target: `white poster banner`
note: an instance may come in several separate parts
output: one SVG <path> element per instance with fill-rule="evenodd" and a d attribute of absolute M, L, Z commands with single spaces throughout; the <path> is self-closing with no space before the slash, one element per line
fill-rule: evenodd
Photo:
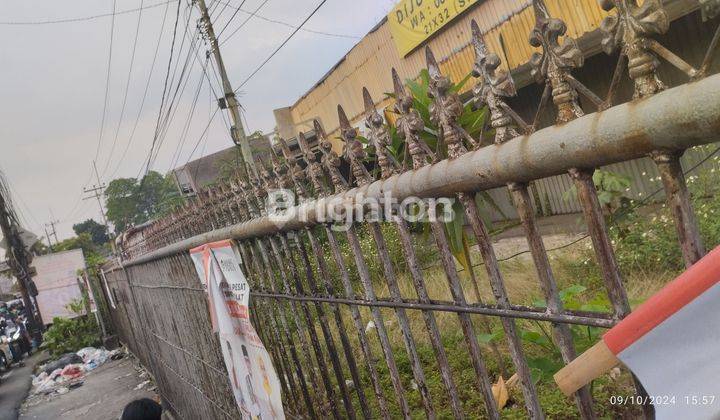
<path fill-rule="evenodd" d="M 203 245 L 190 251 L 194 264 L 207 293 L 213 330 L 219 334 L 224 359 L 236 401 L 242 413 L 244 419 L 284 419 L 280 383 L 271 358 L 250 322 L 249 294 L 250 289 L 241 267 L 241 258 L 230 240 Z"/>

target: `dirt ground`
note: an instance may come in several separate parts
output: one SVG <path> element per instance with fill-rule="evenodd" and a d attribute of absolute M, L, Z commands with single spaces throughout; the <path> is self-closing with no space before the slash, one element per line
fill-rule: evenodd
<path fill-rule="evenodd" d="M 146 397 L 156 399 L 156 394 L 147 374 L 142 373 L 136 369 L 134 359 L 126 358 L 114 361 L 110 361 L 87 374 L 83 385 L 62 395 L 40 395 L 30 396 L 23 404 L 20 410 L 20 419 L 26 420 L 33 419 L 48 420 L 52 419 L 75 420 L 113 420 L 118 419 L 125 405 L 133 400 Z"/>

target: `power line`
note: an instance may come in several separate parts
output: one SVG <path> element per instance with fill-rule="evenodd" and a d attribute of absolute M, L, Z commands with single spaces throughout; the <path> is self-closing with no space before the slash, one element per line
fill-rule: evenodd
<path fill-rule="evenodd" d="M 328 0 L 322 0 L 319 4 L 304 20 L 273 52 L 240 84 L 234 91 L 236 93 L 251 79 L 284 47 L 294 36 L 317 12 Z"/>
<path fill-rule="evenodd" d="M 143 95 L 132 130 L 125 148 L 119 160 L 117 165 L 109 177 L 110 178 L 114 177 L 120 168 L 123 161 L 133 141 L 142 113 L 149 90 L 149 88 L 157 59 L 160 46 L 163 34 L 170 2 L 166 2 L 165 5 L 166 5 L 159 33 L 158 40 L 156 44 L 154 55 L 146 83 Z"/>
<path fill-rule="evenodd" d="M 160 121 L 167 91 L 167 86 L 170 74 L 170 70 L 172 63 L 173 56 L 179 19 L 181 1 L 178 0 L 176 15 L 168 63 L 165 78 L 163 92 L 160 107 L 158 114 L 155 133 L 147 159 L 147 165 L 145 171 L 145 175 L 149 170 L 150 162 L 157 139 L 158 129 L 160 125 Z M 140 170 L 142 174 L 142 166 Z"/>
<path fill-rule="evenodd" d="M 166 113 L 158 133 L 159 141 L 154 154 L 151 158 L 149 167 L 153 167 L 167 136 L 171 124 L 177 114 L 178 107 L 177 107 L 190 79 L 190 74 L 188 70 L 192 71 L 195 65 L 197 58 L 197 54 L 193 54 L 197 48 L 196 38 L 197 28 L 195 32 L 190 38 L 190 42 L 186 56 L 171 99 L 167 108 Z M 177 60 L 170 83 L 171 87 L 174 82 L 180 60 Z M 187 17 L 184 29 L 184 34 L 186 36 L 192 11 L 189 11 Z M 178 54 L 179 58 L 182 54 L 185 42 L 189 37 L 184 36 Z M 190 63 L 191 55 L 193 59 Z"/>
<path fill-rule="evenodd" d="M 358 40 L 363 38 L 360 36 L 344 34 L 334 33 L 324 31 L 320 31 L 306 28 L 301 28 L 302 31 L 319 35 L 340 38 L 353 39 Z M 269 18 L 265 16 L 241 9 L 241 12 L 255 17 L 261 20 L 295 29 L 299 28 L 299 27 L 290 23 L 275 19 Z M 234 8 L 237 6 L 230 6 Z"/>
<path fill-rule="evenodd" d="M 185 164 L 189 163 L 190 160 L 194 154 L 197 149 L 197 148 L 203 139 L 206 138 L 206 135 L 211 124 L 214 120 L 220 108 L 216 107 L 207 124 L 194 146 Z"/>
<path fill-rule="evenodd" d="M 107 161 L 102 171 L 102 175 L 104 176 L 111 162 L 112 156 L 113 155 L 118 138 L 125 111 L 133 68 L 134 64 L 137 44 L 138 41 L 142 15 L 142 9 L 144 0 L 140 0 L 140 6 L 137 20 L 136 29 L 132 50 L 130 63 L 121 110 L 114 138 L 108 157 Z"/>
<path fill-rule="evenodd" d="M 241 4 L 237 7 L 235 11 L 228 20 L 223 27 L 217 34 L 217 38 L 219 38 L 228 26 L 240 11 L 243 5 L 245 4 L 246 0 L 242 0 Z"/>
<path fill-rule="evenodd" d="M 225 39 L 220 42 L 220 46 L 224 45 L 227 41 L 231 38 L 250 21 L 253 17 L 257 16 L 257 12 L 270 0 L 265 0 L 252 12 L 251 12 L 245 20 L 229 35 Z M 218 36 L 218 37 L 222 34 L 222 30 Z M 239 7 L 237 10 L 241 10 Z"/>
<path fill-rule="evenodd" d="M 191 38 L 186 57 L 174 92 L 166 112 L 166 115 L 159 133 L 159 141 L 154 155 L 151 159 L 150 168 L 154 165 L 169 131 L 169 126 L 175 118 L 178 109 L 177 105 L 181 98 L 190 79 L 190 72 L 195 66 L 197 59 L 197 54 L 193 54 L 197 48 L 195 33 Z M 178 60 L 175 67 L 171 81 L 171 86 L 174 80 L 178 65 L 180 61 Z M 178 55 L 181 55 L 187 36 L 184 36 Z M 190 18 L 192 12 L 189 12 L 184 34 L 187 34 L 187 30 Z M 193 59 L 190 64 L 191 54 Z"/>
<path fill-rule="evenodd" d="M 103 136 L 108 104 L 111 73 L 111 65 L 113 49 L 116 4 L 117 0 L 113 0 L 113 11 L 111 23 L 109 48 L 105 89 L 104 100 L 99 136 L 94 159 L 92 160 L 96 161 L 99 155 Z"/>
<path fill-rule="evenodd" d="M 214 8 L 217 8 L 217 5 L 222 4 L 223 4 L 223 8 L 216 14 L 213 21 L 212 22 L 213 26 L 217 22 L 220 17 L 224 12 L 229 5 L 230 5 L 229 2 L 222 2 L 218 1 L 216 7 Z M 209 16 L 211 16 L 211 13 L 213 12 L 209 12 Z"/>
<path fill-rule="evenodd" d="M 180 140 L 171 158 L 170 170 L 174 169 L 175 166 L 183 148 L 189 132 L 190 123 L 191 123 L 194 117 L 196 107 L 201 90 L 202 86 L 206 79 L 201 76 L 190 110 L 188 119 L 187 119 L 180 137 Z"/>
<path fill-rule="evenodd" d="M 115 11 L 112 13 L 107 13 L 81 17 L 59 19 L 27 21 L 0 21 L 0 25 L 15 25 L 19 26 L 26 25 L 39 25 L 54 24 L 78 22 L 87 21 L 112 16 L 122 15 L 141 11 L 154 8 L 171 3 L 174 0 L 170 0 L 150 5 L 132 9 L 128 9 L 120 11 Z"/>
<path fill-rule="evenodd" d="M 30 208 L 26 203 L 23 198 L 15 188 L 12 183 L 8 182 L 8 184 L 13 195 L 19 199 L 21 205 L 27 213 L 33 222 L 37 225 L 41 225 L 36 218 L 32 212 Z M 24 213 L 20 213 L 20 217 L 29 225 L 28 220 L 24 217 Z"/>

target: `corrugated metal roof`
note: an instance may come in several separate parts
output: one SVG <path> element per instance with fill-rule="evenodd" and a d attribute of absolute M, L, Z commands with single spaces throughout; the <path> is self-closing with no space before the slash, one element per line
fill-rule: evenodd
<path fill-rule="evenodd" d="M 387 21 L 384 19 L 374 28 L 308 92 L 293 105 L 291 111 L 292 119 L 296 122 L 316 118 L 320 118 L 328 132 L 333 133 L 338 127 L 336 109 L 338 104 L 342 105 L 351 120 L 356 120 L 363 111 L 361 89 L 366 86 L 377 103 L 385 100 L 385 94 L 393 89 L 389 70 L 394 66 L 403 79 L 415 78 L 426 65 L 422 47 L 402 58 L 397 51 Z M 483 30 L 490 50 L 501 56 L 504 67 L 514 69 L 526 63 L 535 49 L 528 44 L 528 36 L 535 22 L 530 0 L 488 0 L 479 3 L 446 27 L 427 42 L 440 60 L 442 71 L 455 81 L 459 81 L 471 71 L 474 57 L 470 42 L 470 20 L 475 19 Z M 562 18 L 568 26 L 568 35 L 576 38 L 595 30 L 606 13 L 600 9 L 596 0 L 545 0 L 552 15 Z M 468 91 L 473 85 L 469 83 L 463 88 Z"/>

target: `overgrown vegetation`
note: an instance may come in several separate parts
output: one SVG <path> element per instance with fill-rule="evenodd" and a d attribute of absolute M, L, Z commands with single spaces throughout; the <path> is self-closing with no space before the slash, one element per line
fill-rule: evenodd
<path fill-rule="evenodd" d="M 59 317 L 53 319 L 52 325 L 43 335 L 43 342 L 41 347 L 49 352 L 52 357 L 58 357 L 66 353 L 75 352 L 85 347 L 96 346 L 100 344 L 100 336 L 97 324 L 89 315 L 84 314 L 85 310 L 85 301 L 86 297 L 74 301 L 68 305 L 69 309 L 78 316 L 72 319 Z"/>

